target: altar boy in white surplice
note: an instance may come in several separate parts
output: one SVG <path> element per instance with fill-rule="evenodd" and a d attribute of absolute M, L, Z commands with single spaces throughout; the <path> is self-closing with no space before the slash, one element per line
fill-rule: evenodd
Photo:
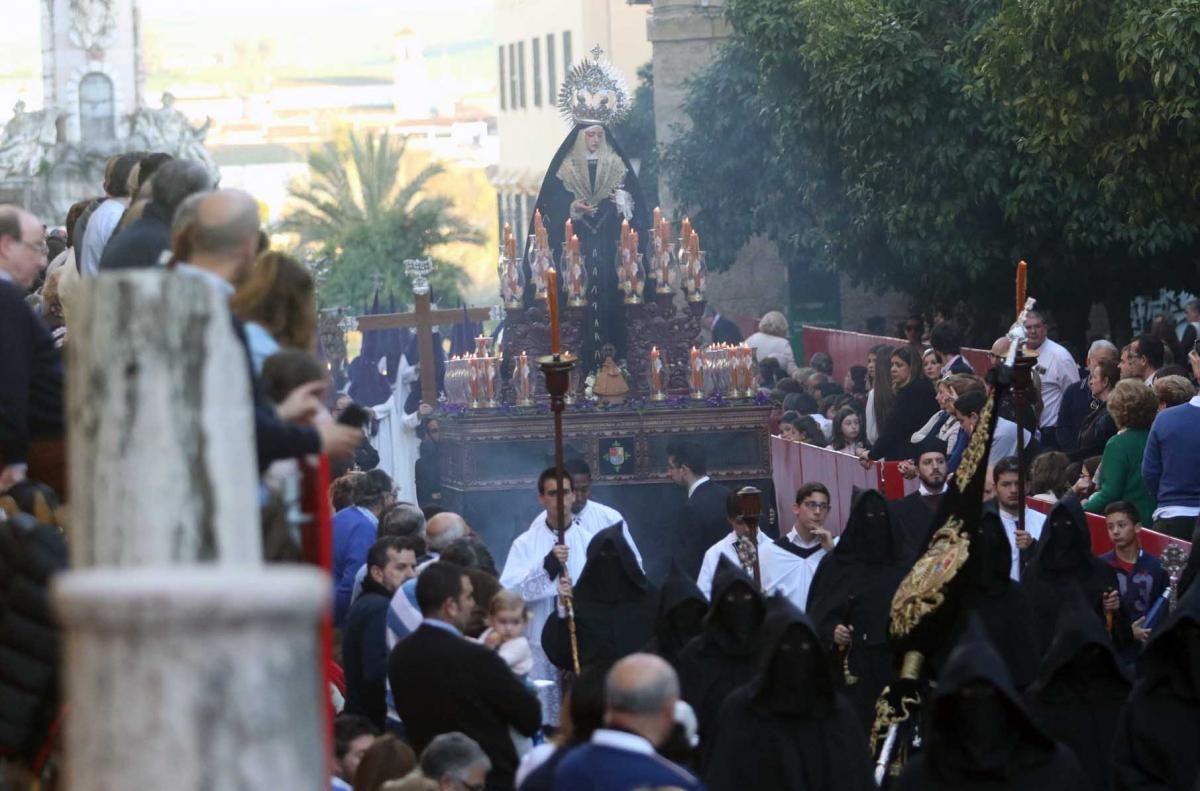
<path fill-rule="evenodd" d="M 420 441 L 417 434 L 417 428 L 422 418 L 432 414 L 432 406 L 422 403 L 414 412 L 406 413 L 404 408 L 408 401 L 411 388 L 419 379 L 419 370 L 409 363 L 406 355 L 400 355 L 397 365 L 397 372 L 391 395 L 385 403 L 371 408 L 378 422 L 378 429 L 372 440 L 380 458 L 378 467 L 388 474 L 397 486 L 399 501 L 417 503 L 415 476 L 415 465 L 419 455 Z M 385 363 L 385 358 L 380 361 L 381 366 Z"/>
<path fill-rule="evenodd" d="M 564 569 L 573 583 L 579 579 L 585 565 L 588 545 L 597 532 L 610 525 L 597 526 L 582 523 L 572 511 L 574 497 L 571 476 L 565 473 L 561 480 L 553 467 L 540 474 L 538 482 L 538 500 L 545 510 L 534 519 L 528 529 L 515 539 L 510 549 L 500 580 L 503 587 L 519 594 L 529 607 L 529 621 L 526 633 L 535 662 L 529 678 L 534 681 L 552 681 L 554 685 L 538 686 L 543 709 L 543 723 L 558 727 L 561 692 L 558 686 L 558 670 L 547 658 L 542 648 L 541 637 L 546 621 L 557 605 L 558 584 Z M 563 493 L 563 503 L 568 522 L 564 535 L 564 544 L 557 547 L 557 494 L 561 486 Z M 630 546 L 635 547 L 627 526 L 622 530 Z"/>

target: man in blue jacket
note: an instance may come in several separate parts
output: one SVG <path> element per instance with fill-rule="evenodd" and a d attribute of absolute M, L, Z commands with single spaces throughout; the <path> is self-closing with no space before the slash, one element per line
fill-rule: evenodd
<path fill-rule="evenodd" d="M 350 606 L 356 573 L 366 561 L 368 551 L 376 541 L 380 515 L 396 502 L 394 486 L 390 477 L 380 470 L 370 470 L 356 481 L 353 493 L 354 504 L 336 513 L 332 521 L 333 544 L 332 575 L 334 586 L 334 625 L 339 628 L 344 625 Z"/>
<path fill-rule="evenodd" d="M 662 658 L 647 654 L 633 654 L 617 662 L 607 676 L 605 727 L 595 731 L 590 741 L 578 747 L 564 758 L 556 771 L 554 788 L 558 791 L 630 791 L 634 789 L 662 787 L 692 791 L 703 789 L 703 784 L 681 767 L 657 755 L 656 748 L 668 739 L 675 726 L 674 711 L 680 694 L 679 681 L 674 669 Z"/>

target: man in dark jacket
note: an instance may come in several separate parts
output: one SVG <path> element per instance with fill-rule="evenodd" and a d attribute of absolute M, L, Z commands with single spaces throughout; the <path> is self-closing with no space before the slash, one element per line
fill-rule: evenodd
<path fill-rule="evenodd" d="M 496 652 L 464 638 L 461 631 L 474 604 L 472 583 L 460 567 L 438 561 L 425 568 L 417 579 L 416 595 L 424 622 L 395 646 L 388 661 L 388 676 L 399 716 L 405 724 L 408 741 L 416 752 L 422 751 L 437 734 L 458 730 L 473 738 L 487 753 L 494 766 L 487 780 L 487 789 L 511 789 L 518 760 L 509 729 L 530 737 L 539 730 L 542 718 L 539 703 Z"/>
<path fill-rule="evenodd" d="M 34 215 L 15 206 L 0 205 L 0 492 L 23 478 L 31 440 L 61 438 L 63 430 L 63 374 L 61 357 L 48 330 L 24 301 L 26 291 L 46 265 L 45 229 Z"/>
<path fill-rule="evenodd" d="M 729 525 L 726 515 L 726 502 L 730 492 L 728 488 L 710 480 L 707 474 L 706 454 L 701 444 L 688 440 L 672 443 L 668 448 L 668 473 L 674 483 L 687 488 L 687 498 L 677 526 L 678 533 L 674 551 L 674 558 L 692 579 L 697 579 L 705 552 L 729 533 Z"/>
<path fill-rule="evenodd" d="M 976 622 L 949 657 L 929 701 L 925 721 L 925 750 L 908 764 L 895 785 L 896 791 L 976 791 L 1083 791 L 1091 787 L 1071 751 L 1045 734 L 1021 707 L 1004 664 Z"/>
<path fill-rule="evenodd" d="M 346 681 L 346 713 L 365 715 L 379 729 L 383 729 L 386 712 L 385 689 L 388 655 L 385 636 L 387 615 L 391 598 L 403 582 L 414 577 L 418 553 L 424 546 L 420 537 L 402 537 L 388 536 L 378 539 L 367 553 L 368 574 L 363 582 L 362 593 L 350 609 L 343 639 L 343 665 Z"/>
<path fill-rule="evenodd" d="M 742 333 L 735 322 L 719 313 L 719 311 L 709 302 L 705 307 L 702 322 L 706 328 L 710 330 L 713 344 L 721 344 L 738 345 L 742 343 L 743 339 Z"/>
<path fill-rule="evenodd" d="M 149 268 L 158 265 L 163 254 L 171 249 L 171 224 L 176 209 L 190 195 L 212 189 L 212 179 L 206 167 L 199 162 L 184 160 L 173 160 L 160 166 L 153 177 L 151 201 L 145 204 L 141 217 L 119 233 L 113 235 L 105 247 L 99 266 L 100 271 L 110 271 L 118 269 Z"/>

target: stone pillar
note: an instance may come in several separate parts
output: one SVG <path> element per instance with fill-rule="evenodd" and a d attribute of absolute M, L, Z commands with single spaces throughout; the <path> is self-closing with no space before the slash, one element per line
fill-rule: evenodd
<path fill-rule="evenodd" d="M 103 274 L 85 284 L 68 344 L 67 404 L 72 567 L 171 564 L 212 561 L 228 564 L 262 564 L 252 399 L 245 353 L 232 328 L 227 305 L 205 280 L 187 274 L 154 270 Z"/>
<path fill-rule="evenodd" d="M 687 81 L 705 68 L 716 58 L 720 45 L 732 32 L 725 15 L 725 0 L 653 0 L 653 12 L 647 19 L 647 35 L 652 45 L 654 76 L 654 104 L 657 145 L 661 148 L 676 138 L 674 126 L 687 123 L 682 110 L 687 91 Z M 660 205 L 665 213 L 678 223 L 679 216 L 665 173 L 659 176 Z"/>
<path fill-rule="evenodd" d="M 70 791 L 108 791 L 112 789 L 171 789 L 175 791 L 238 791 L 255 789 L 328 790 L 322 718 L 327 701 L 318 665 L 318 622 L 330 598 L 327 577 L 315 568 L 279 566 L 240 570 L 209 565 L 150 569 L 93 569 L 64 573 L 53 585 L 52 600 L 65 633 L 62 672 L 67 713 L 64 730 L 64 787 Z"/>

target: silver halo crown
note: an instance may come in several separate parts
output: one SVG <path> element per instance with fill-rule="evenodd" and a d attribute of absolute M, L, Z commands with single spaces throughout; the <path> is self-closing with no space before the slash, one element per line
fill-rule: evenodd
<path fill-rule="evenodd" d="M 619 122 L 631 109 L 630 94 L 624 78 L 611 62 L 604 58 L 603 50 L 598 45 L 591 50 L 591 60 L 585 60 L 577 64 L 567 73 L 559 92 L 558 104 L 561 115 L 570 125 L 595 124 L 609 125 Z"/>

